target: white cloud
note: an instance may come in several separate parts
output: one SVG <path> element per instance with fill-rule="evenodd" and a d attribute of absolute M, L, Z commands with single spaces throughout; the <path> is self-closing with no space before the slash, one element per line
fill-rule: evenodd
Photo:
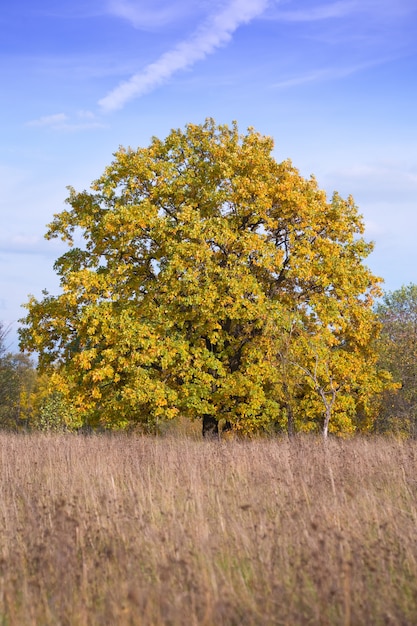
<path fill-rule="evenodd" d="M 91 111 L 81 110 L 77 112 L 74 121 L 65 113 L 54 114 L 47 116 L 43 116 L 38 119 L 27 122 L 27 126 L 49 128 L 56 131 L 73 131 L 88 130 L 106 127 Z"/>
<path fill-rule="evenodd" d="M 358 5 L 357 0 L 341 0 L 336 2 L 324 4 L 305 9 L 300 9 L 292 11 L 281 11 L 276 13 L 275 17 L 281 21 L 302 22 L 307 22 L 333 18 L 340 18 L 352 12 Z"/>
<path fill-rule="evenodd" d="M 386 57 L 376 59 L 361 63 L 344 67 L 331 67 L 314 70 L 308 73 L 282 80 L 271 85 L 274 88 L 285 89 L 309 83 L 340 79 L 385 63 L 390 58 Z"/>
<path fill-rule="evenodd" d="M 90 111 L 86 110 L 79 110 L 77 113 L 77 117 L 81 119 L 90 120 L 95 120 L 96 117 L 94 113 Z"/>
<path fill-rule="evenodd" d="M 337 0 L 334 2 L 328 2 L 314 6 L 300 7 L 299 2 L 296 10 L 279 10 L 273 13 L 272 17 L 280 21 L 291 22 L 312 22 L 333 19 L 339 19 L 354 14 L 365 13 L 371 15 L 376 20 L 405 17 L 412 14 L 416 11 L 416 6 L 414 0 L 397 0 L 394 2 L 391 0 Z"/>
<path fill-rule="evenodd" d="M 43 116 L 36 120 L 29 121 L 27 124 L 28 126 L 47 127 L 55 127 L 64 124 L 68 120 L 68 116 L 64 113 L 52 114 L 54 115 Z"/>
<path fill-rule="evenodd" d="M 39 236 L 35 235 L 30 235 L 14 234 L 6 237 L 0 237 L 0 250 L 4 251 L 4 250 L 16 252 L 21 252 L 26 250 L 31 252 L 35 249 L 37 249 L 40 243 L 43 243 L 43 239 Z"/>
<path fill-rule="evenodd" d="M 108 0 L 107 7 L 107 12 L 117 17 L 128 20 L 135 28 L 150 30 L 158 29 L 176 21 L 183 20 L 191 14 L 199 10 L 201 3 L 196 0 L 191 3 L 187 0 L 141 0 L 141 2 L 135 2 L 131 0 Z"/>
<path fill-rule="evenodd" d="M 331 71 L 330 69 L 319 69 L 321 70 L 316 70 L 309 73 L 297 76 L 282 80 L 272 85 L 273 88 L 278 88 L 282 89 L 289 88 L 313 82 L 315 82 L 337 77 Z M 340 71 L 337 75 L 340 76 Z"/>
<path fill-rule="evenodd" d="M 148 65 L 145 69 L 119 85 L 98 102 L 103 111 L 108 112 L 120 109 L 133 98 L 142 96 L 168 80 L 174 73 L 187 68 L 229 42 L 235 30 L 241 25 L 247 23 L 264 12 L 270 0 L 232 0 L 218 12 L 210 16 L 195 32 L 192 36 L 161 56 L 158 60 Z"/>
<path fill-rule="evenodd" d="M 59 240 L 47 241 L 44 236 L 40 234 L 14 233 L 5 233 L 0 236 L 0 255 L 6 254 L 27 255 L 42 255 L 51 258 L 56 258 L 57 253 L 62 253 L 67 247 Z"/>
<path fill-rule="evenodd" d="M 356 190 L 355 195 L 360 194 L 370 200 L 387 203 L 388 205 L 397 207 L 397 211 L 401 211 L 400 206 L 404 203 L 410 203 L 410 198 L 416 197 L 417 191 L 417 166 L 410 166 L 409 162 L 398 160 L 397 161 L 387 162 L 364 163 L 348 167 L 331 174 L 336 178 L 342 182 L 348 181 L 349 186 Z M 414 208 L 411 214 L 415 214 Z"/>

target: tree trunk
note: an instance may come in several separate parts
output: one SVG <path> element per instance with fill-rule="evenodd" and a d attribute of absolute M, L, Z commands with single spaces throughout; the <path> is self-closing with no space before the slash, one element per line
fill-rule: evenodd
<path fill-rule="evenodd" d="M 295 435 L 295 429 L 293 413 L 290 404 L 287 404 L 286 408 L 287 410 L 287 433 L 289 438 L 293 438 Z"/>
<path fill-rule="evenodd" d="M 322 434 L 325 439 L 327 439 L 328 435 L 328 431 L 331 415 L 331 408 L 330 406 L 326 406 L 326 411 L 324 421 Z"/>
<path fill-rule="evenodd" d="M 290 439 L 295 436 L 295 428 L 293 412 L 292 407 L 292 399 L 290 395 L 287 381 L 285 380 L 283 383 L 283 390 L 286 398 L 284 406 L 286 411 L 287 419 L 287 434 Z"/>
<path fill-rule="evenodd" d="M 218 420 L 213 416 L 209 414 L 204 414 L 202 418 L 202 434 L 204 438 L 219 438 L 219 429 Z"/>

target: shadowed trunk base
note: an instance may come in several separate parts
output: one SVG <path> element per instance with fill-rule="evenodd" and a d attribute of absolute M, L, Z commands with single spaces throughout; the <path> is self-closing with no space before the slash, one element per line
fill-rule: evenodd
<path fill-rule="evenodd" d="M 202 421 L 202 434 L 204 438 L 218 439 L 220 436 L 220 432 L 226 432 L 232 430 L 232 426 L 230 422 L 226 420 L 222 428 L 219 428 L 219 421 L 213 416 L 208 414 L 204 414 Z"/>
<path fill-rule="evenodd" d="M 208 414 L 204 414 L 202 421 L 202 434 L 204 438 L 219 438 L 219 427 L 218 420 L 213 416 Z"/>

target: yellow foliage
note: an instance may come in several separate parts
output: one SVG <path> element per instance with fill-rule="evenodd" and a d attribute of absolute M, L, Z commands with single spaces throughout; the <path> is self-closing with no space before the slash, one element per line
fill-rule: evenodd
<path fill-rule="evenodd" d="M 329 200 L 313 178 L 304 179 L 288 160 L 278 164 L 272 156 L 273 141 L 251 129 L 241 136 L 236 126 L 218 126 L 211 120 L 171 132 L 164 141 L 154 138 L 148 148 L 118 150 L 112 163 L 87 193 L 70 189 L 69 209 L 55 215 L 46 237 L 60 237 L 73 247 L 55 262 L 63 293 L 29 301 L 20 340 L 26 349 L 39 351 L 41 369 L 54 365 L 89 423 L 118 426 L 137 421 L 153 421 L 182 414 L 194 418 L 204 414 L 227 416 L 237 430 L 249 434 L 286 426 L 305 430 L 322 428 L 327 416 L 331 416 L 330 430 L 350 432 L 356 428 L 355 408 L 384 387 L 375 365 L 371 344 L 378 331 L 372 304 L 379 282 L 362 262 L 373 248 L 361 238 L 363 223 L 351 197 L 344 201 L 337 193 Z M 81 249 L 73 246 L 72 231 L 81 229 L 86 244 Z"/>

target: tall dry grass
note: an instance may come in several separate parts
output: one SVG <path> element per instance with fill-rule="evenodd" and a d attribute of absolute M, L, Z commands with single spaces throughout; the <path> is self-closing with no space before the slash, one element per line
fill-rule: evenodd
<path fill-rule="evenodd" d="M 0 624 L 4 626 L 49 625 L 264 625 L 417 625 L 417 443 L 374 439 L 324 442 L 314 439 L 211 443 L 191 439 L 114 436 L 24 436 L 1 434 L 0 439 Z"/>

